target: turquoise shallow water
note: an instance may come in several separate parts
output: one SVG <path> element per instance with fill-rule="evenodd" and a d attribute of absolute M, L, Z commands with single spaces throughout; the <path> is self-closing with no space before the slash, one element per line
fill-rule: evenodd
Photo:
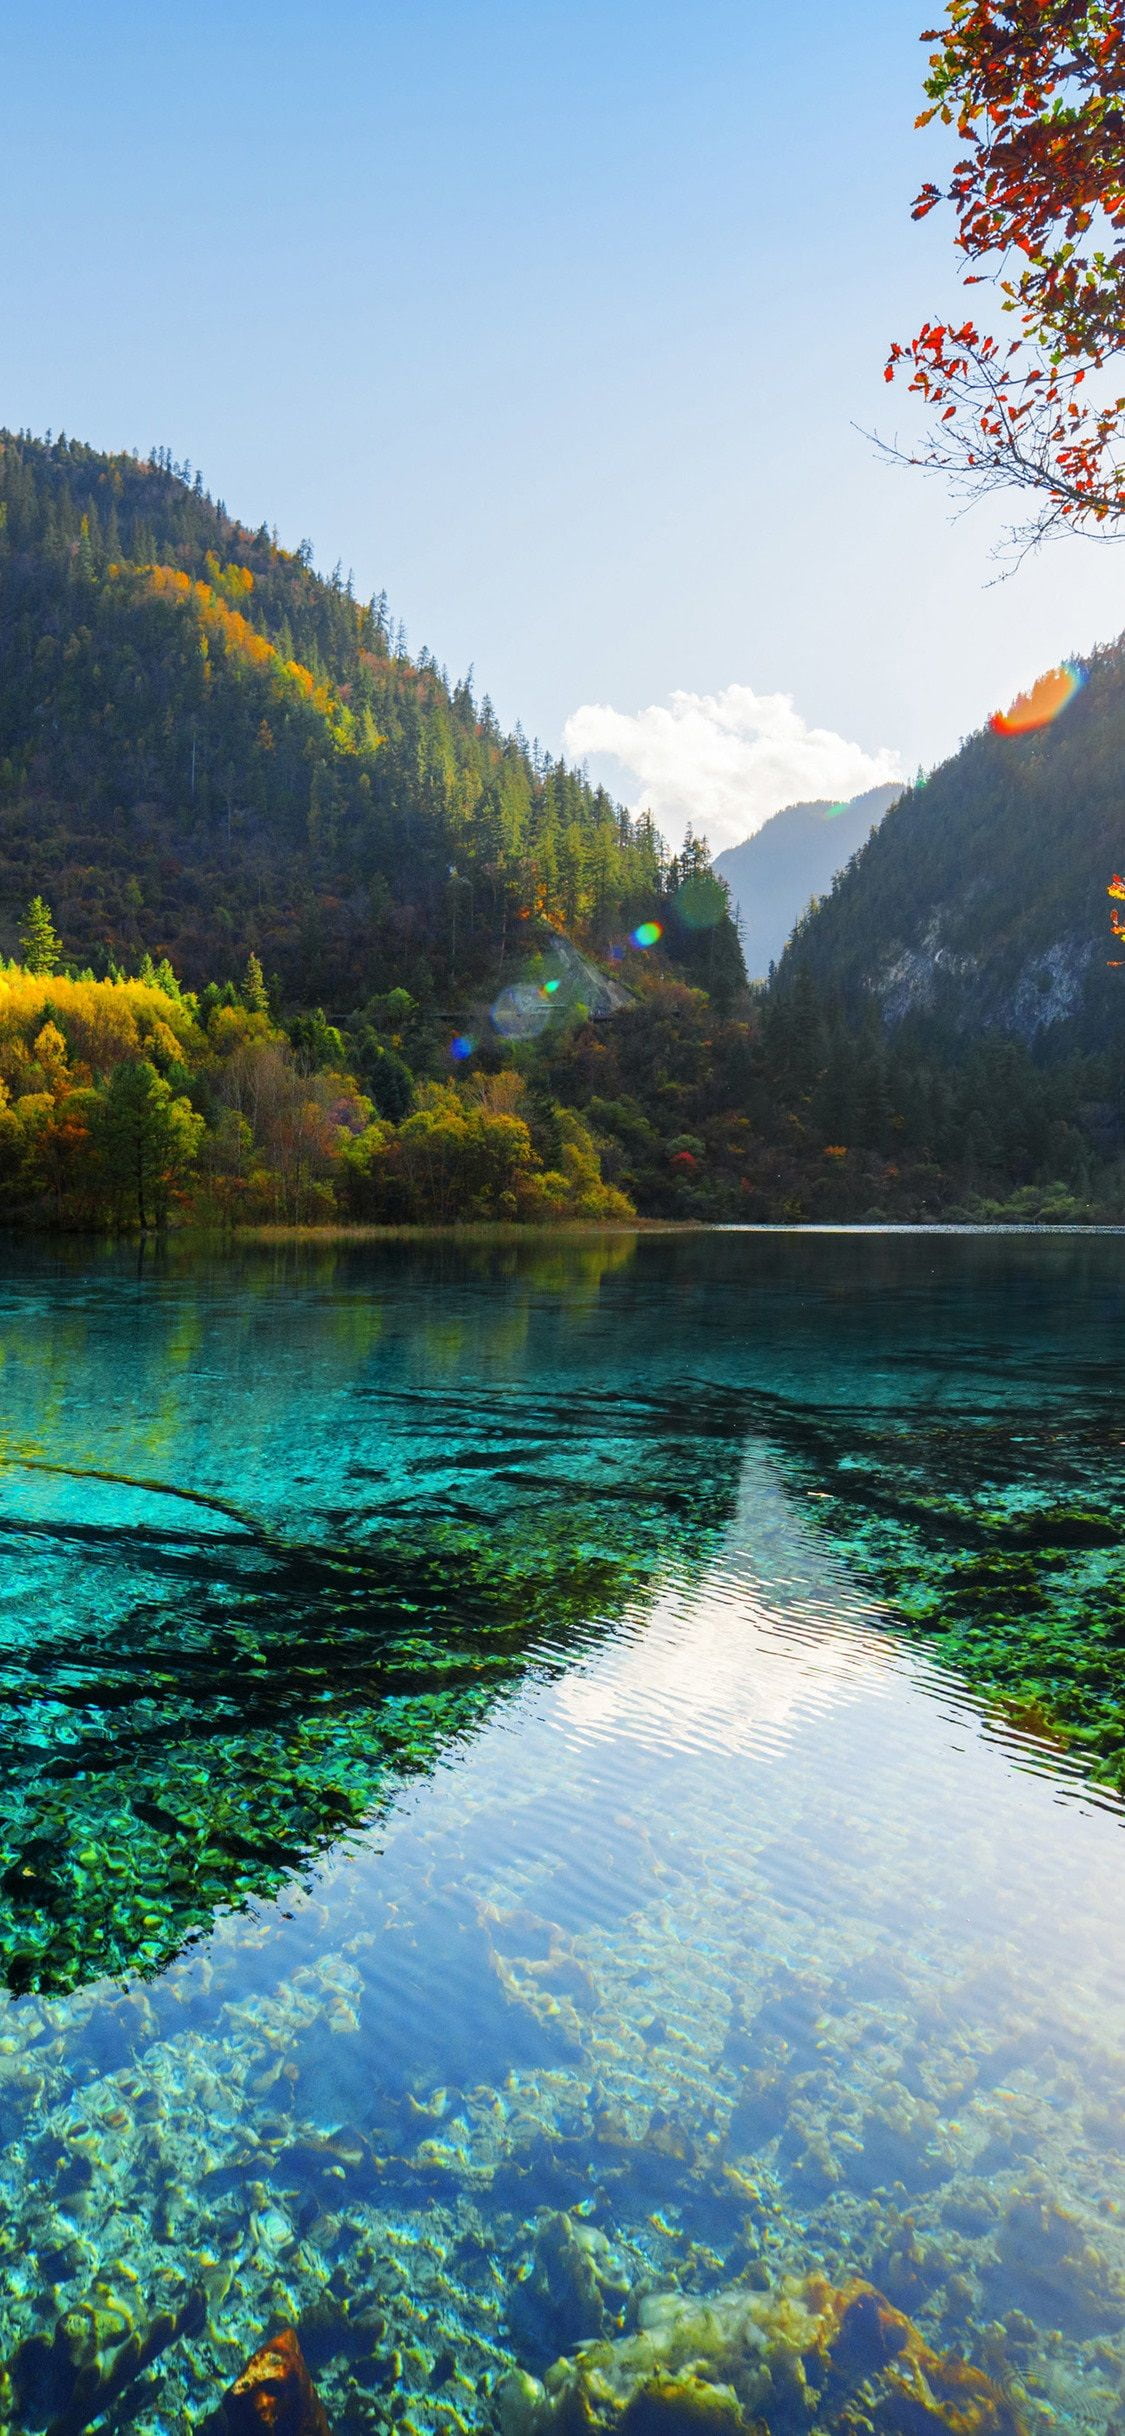
<path fill-rule="evenodd" d="M 730 1236 L 497 1246 L 420 1245 L 142 1262 L 115 1253 L 11 1256 L 0 1295 L 0 1871 L 3 2407 L 13 2428 L 192 2430 L 270 2326 L 296 2322 L 336 2430 L 488 2428 L 512 2362 L 534 2374 L 662 2289 L 704 2296 L 793 2274 L 868 2277 L 940 2348 L 951 2347 L 1013 2392 L 1026 2425 L 1114 2428 L 1125 2410 L 1125 1971 L 1121 1935 L 1122 1821 L 1113 1764 L 1123 1440 L 1119 1386 L 1124 1250 L 1119 1240 Z M 576 2232 L 603 2236 L 601 2298 L 565 2267 Z M 987 1578 L 988 1667 L 972 1671 Z"/>

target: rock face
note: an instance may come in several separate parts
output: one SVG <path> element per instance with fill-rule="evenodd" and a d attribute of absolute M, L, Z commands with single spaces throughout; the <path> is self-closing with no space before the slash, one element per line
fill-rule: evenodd
<path fill-rule="evenodd" d="M 330 2436 L 327 2418 L 317 2395 L 293 2330 L 286 2327 L 256 2352 L 224 2398 L 214 2424 L 215 2436 L 268 2436 Z"/>
<path fill-rule="evenodd" d="M 621 983 L 598 969 L 561 933 L 554 931 L 551 935 L 551 959 L 559 968 L 562 996 L 568 1004 L 584 1006 L 592 1021 L 604 1020 L 636 1003 L 633 993 Z"/>
<path fill-rule="evenodd" d="M 841 2435 L 859 2424 L 881 2436 L 1017 2436 L 1021 2426 L 1013 2401 L 982 2373 L 954 2356 L 933 2352 L 913 2324 L 868 2283 L 855 2278 L 838 2289 L 816 2277 L 788 2280 L 770 2293 L 738 2286 L 705 2298 L 672 2292 L 647 2295 L 638 2303 L 634 2333 L 593 2343 L 554 2364 L 542 2382 L 518 2370 L 503 2381 L 496 2398 L 500 2436 L 680 2436 L 750 2436 L 765 2423 L 773 2436 L 796 2436 L 812 2427 Z"/>
<path fill-rule="evenodd" d="M 875 1004 L 890 1023 L 912 1018 L 933 1019 L 955 1036 L 997 1031 L 1056 1049 L 1098 1050 L 1121 1039 L 1125 1001 L 1106 890 L 1121 861 L 1120 771 L 1125 743 L 1125 640 L 1093 656 L 1067 708 L 1041 728 L 1019 734 L 988 726 L 927 777 L 905 790 L 792 938 L 779 967 L 784 982 L 806 969 L 820 989 L 856 1013 Z"/>

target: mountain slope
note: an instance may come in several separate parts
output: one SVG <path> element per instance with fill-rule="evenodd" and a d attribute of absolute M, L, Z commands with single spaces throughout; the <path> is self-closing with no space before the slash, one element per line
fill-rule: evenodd
<path fill-rule="evenodd" d="M 170 465 L 3 433 L 0 437 L 0 952 L 12 953 L 25 904 L 38 891 L 50 900 L 67 955 L 97 968 L 165 954 L 188 983 L 240 974 L 253 948 L 290 1001 L 348 1009 L 373 991 L 403 985 L 422 1003 L 493 991 L 516 942 L 542 917 L 596 949 L 646 919 L 662 920 L 671 955 L 699 961 L 698 940 L 673 910 L 681 879 L 647 820 L 634 821 L 601 790 L 500 731 L 488 702 L 475 703 L 468 682 L 452 686 L 426 653 L 411 661 L 379 602 L 366 607 L 264 531 L 249 532 Z"/>
<path fill-rule="evenodd" d="M 740 931 L 748 976 L 762 979 L 781 956 L 793 927 L 813 897 L 822 895 L 902 791 L 896 784 L 876 787 L 843 805 L 822 801 L 801 802 L 780 810 L 746 841 L 715 856 L 715 868 L 727 882 Z"/>
<path fill-rule="evenodd" d="M 1125 643 L 1117 642 L 1079 669 L 1080 688 L 1052 722 L 1030 733 L 981 732 L 921 785 L 907 791 L 827 896 L 800 925 L 779 970 L 783 988 L 802 969 L 854 1010 L 873 1001 L 893 1025 L 910 1016 L 930 1018 L 954 1036 L 1000 1031 L 1048 1049 L 1097 1049 L 1125 1035 L 1124 975 L 1106 967 L 1115 954 L 1105 887 L 1125 854 Z"/>

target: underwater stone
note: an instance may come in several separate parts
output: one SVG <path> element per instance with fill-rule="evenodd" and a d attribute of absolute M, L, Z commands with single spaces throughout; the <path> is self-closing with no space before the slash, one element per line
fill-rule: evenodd
<path fill-rule="evenodd" d="M 948 2276 L 948 2261 L 936 2244 L 920 2244 L 917 2238 L 913 2218 L 899 2216 L 895 2210 L 887 2210 L 883 2216 L 881 2238 L 870 2261 L 872 2272 L 878 2279 L 879 2287 L 897 2307 L 903 2309 L 918 2308 Z"/>
<path fill-rule="evenodd" d="M 515 2287 L 508 2315 L 521 2348 L 544 2362 L 618 2325 L 628 2293 L 627 2278 L 603 2232 L 560 2211 L 544 2215 L 535 2234 L 530 2268 Z"/>
<path fill-rule="evenodd" d="M 900 2179 L 913 2189 L 922 2188 L 949 2177 L 953 2162 L 937 2144 L 938 2115 L 933 2104 L 916 2098 L 900 2084 L 890 2084 L 882 2103 L 872 2108 L 863 2120 L 861 2150 L 849 2160 L 848 2178 L 857 2188 L 868 2190 L 889 2185 Z"/>
<path fill-rule="evenodd" d="M 870 2285 L 856 2278 L 838 2289 L 816 2277 L 786 2280 L 769 2293 L 738 2286 L 705 2298 L 672 2292 L 646 2295 L 637 2303 L 637 2332 L 592 2344 L 555 2363 L 542 2382 L 521 2370 L 502 2380 L 495 2397 L 499 2436 L 706 2436 L 747 2436 L 764 2421 L 771 2430 L 850 2431 L 857 2420 L 884 2436 L 1018 2436 L 1020 2424 L 1009 2397 L 982 2372 L 954 2356 L 933 2352 L 911 2322 Z"/>
<path fill-rule="evenodd" d="M 729 2124 L 726 2143 L 729 2154 L 736 2157 L 758 2150 L 778 2135 L 784 2128 L 790 2108 L 790 2087 L 782 2070 L 768 2067 L 758 2067 L 746 2073 Z"/>
<path fill-rule="evenodd" d="M 941 2213 L 943 2222 L 952 2229 L 971 2237 L 986 2234 L 993 2227 L 999 2212 L 998 2201 L 986 2183 L 973 2181 L 955 2188 L 943 2202 Z"/>
<path fill-rule="evenodd" d="M 503 1910 L 491 1904 L 482 1903 L 479 1908 L 480 1917 L 488 1930 L 497 1951 L 507 1956 L 532 1961 L 546 1960 L 551 1954 L 559 1935 L 556 1925 L 522 1905 Z"/>
<path fill-rule="evenodd" d="M 91 2301 L 66 2310 L 49 2333 L 30 2336 L 17 2348 L 0 2380 L 0 2397 L 4 2418 L 32 2431 L 47 2430 L 49 2436 L 78 2436 L 179 2336 L 199 2331 L 205 2319 L 202 2295 L 190 2293 L 178 2310 L 161 2312 L 140 2323 L 104 2286 L 97 2285 Z"/>
<path fill-rule="evenodd" d="M 790 2111 L 780 2154 L 794 2183 L 815 2203 L 833 2191 L 842 2179 L 842 2168 L 834 2153 L 823 2125 L 808 2105 L 794 2104 Z"/>
<path fill-rule="evenodd" d="M 1125 2277 L 1113 2268 L 1087 2236 L 1080 2220 L 1036 2191 L 1016 2194 L 1008 2205 L 996 2239 L 1000 2265 L 987 2269 L 986 2280 L 999 2298 L 1017 2306 L 1023 2304 L 1036 2320 L 1076 2336 L 1089 2337 L 1104 2329 L 1117 2330 L 1125 2319 Z"/>
<path fill-rule="evenodd" d="M 502 2436 L 539 2436 L 539 2431 L 550 2424 L 551 2409 L 545 2389 L 540 2380 L 517 2366 L 500 2380 L 495 2393 L 496 2419 Z"/>
<path fill-rule="evenodd" d="M 292 2327 L 285 2327 L 256 2352 L 226 2395 L 211 2424 L 215 2436 L 271 2436 L 329 2436 L 328 2422 Z"/>

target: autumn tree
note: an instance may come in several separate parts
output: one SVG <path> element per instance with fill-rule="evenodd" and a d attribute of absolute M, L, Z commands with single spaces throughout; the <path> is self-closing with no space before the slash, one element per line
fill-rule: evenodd
<path fill-rule="evenodd" d="M 29 904 L 20 936 L 23 959 L 26 969 L 36 975 L 48 975 L 57 971 L 62 955 L 62 949 L 49 907 L 41 895 L 36 894 Z"/>
<path fill-rule="evenodd" d="M 955 128 L 962 150 L 946 186 L 927 181 L 914 203 L 916 220 L 951 202 L 966 285 L 993 284 L 1010 327 L 1003 337 L 967 319 L 926 322 L 910 343 L 892 345 L 885 377 L 902 374 L 937 419 L 931 440 L 909 461 L 947 474 L 970 495 L 1013 488 L 1029 497 L 1031 514 L 1019 533 L 1029 543 L 1059 524 L 1104 534 L 1117 528 L 1125 511 L 1125 396 L 1114 395 L 1110 367 L 1125 347 L 1125 0 L 950 0 L 944 25 L 922 36 L 935 44 L 924 86 L 929 105 L 917 122 Z"/>

